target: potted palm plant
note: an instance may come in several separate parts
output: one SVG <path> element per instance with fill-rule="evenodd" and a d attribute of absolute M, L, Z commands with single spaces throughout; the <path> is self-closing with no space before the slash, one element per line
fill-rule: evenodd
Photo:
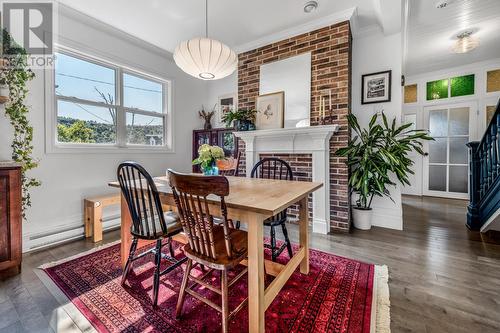
<path fill-rule="evenodd" d="M 422 155 L 426 154 L 422 149 L 422 140 L 433 140 L 425 130 L 410 130 L 411 123 L 397 127 L 395 117 L 390 126 L 384 113 L 381 113 L 382 123 L 378 122 L 380 115 L 376 114 L 372 117 L 367 128 L 361 128 L 356 117 L 352 114 L 347 116 L 349 125 L 355 133 L 355 137 L 351 141 L 347 147 L 337 150 L 335 155 L 348 158 L 346 162 L 350 169 L 349 184 L 351 191 L 357 195 L 356 204 L 352 209 L 354 226 L 359 229 L 366 230 L 371 228 L 372 212 L 371 204 L 374 196 L 387 197 L 392 200 L 388 186 L 397 185 L 391 180 L 390 175 L 394 174 L 400 183 L 410 185 L 408 175 L 414 173 L 411 169 L 413 162 L 407 155 L 413 150 Z"/>

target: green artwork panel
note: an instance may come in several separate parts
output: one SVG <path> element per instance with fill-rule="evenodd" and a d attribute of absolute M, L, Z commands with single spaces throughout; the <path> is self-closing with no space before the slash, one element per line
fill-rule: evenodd
<path fill-rule="evenodd" d="M 469 75 L 451 78 L 451 97 L 456 97 L 469 95 L 473 95 L 474 93 L 475 75 L 473 74 Z"/>
<path fill-rule="evenodd" d="M 448 96 L 448 84 L 449 80 L 447 79 L 444 79 L 440 80 L 428 82 L 427 83 L 427 100 L 434 100 L 438 99 L 447 98 Z"/>

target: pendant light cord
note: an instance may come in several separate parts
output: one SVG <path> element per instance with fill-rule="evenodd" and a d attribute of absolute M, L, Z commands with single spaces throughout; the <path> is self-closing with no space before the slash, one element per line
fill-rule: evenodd
<path fill-rule="evenodd" d="M 205 23 L 206 29 L 206 38 L 208 38 L 208 0 L 206 0 L 206 7 L 205 5 L 206 9 L 205 7 L 206 11 L 206 19 Z"/>

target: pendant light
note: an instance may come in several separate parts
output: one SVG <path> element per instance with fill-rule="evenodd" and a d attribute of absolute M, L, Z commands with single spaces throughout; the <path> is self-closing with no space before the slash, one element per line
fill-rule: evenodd
<path fill-rule="evenodd" d="M 206 80 L 215 80 L 223 78 L 233 73 L 236 69 L 238 60 L 236 53 L 227 46 L 219 41 L 212 39 L 208 37 L 208 0 L 206 0 L 205 7 L 206 20 L 205 25 L 206 33 L 204 38 L 194 38 L 180 43 L 175 49 L 173 57 L 175 62 L 178 67 L 188 74 L 199 79 Z"/>

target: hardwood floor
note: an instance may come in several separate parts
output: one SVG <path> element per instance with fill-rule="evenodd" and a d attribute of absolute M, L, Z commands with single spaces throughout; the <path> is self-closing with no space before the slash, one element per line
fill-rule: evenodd
<path fill-rule="evenodd" d="M 385 264 L 390 268 L 391 332 L 500 332 L 500 245 L 484 242 L 478 233 L 468 231 L 465 226 L 465 201 L 432 198 L 404 197 L 404 232 L 377 228 L 367 231 L 355 231 L 347 235 L 311 235 L 311 247 L 335 254 L 378 264 Z M 24 255 L 22 274 L 0 283 L 0 332 L 53 332 L 49 325 L 49 321 L 55 321 L 58 304 L 34 273 L 33 269 L 41 264 L 71 256 L 95 246 L 89 240 L 80 240 L 62 246 Z M 119 231 L 104 234 L 105 242 L 115 241 L 119 236 Z M 290 226 L 289 231 L 292 241 L 298 242 L 298 228 Z"/>

